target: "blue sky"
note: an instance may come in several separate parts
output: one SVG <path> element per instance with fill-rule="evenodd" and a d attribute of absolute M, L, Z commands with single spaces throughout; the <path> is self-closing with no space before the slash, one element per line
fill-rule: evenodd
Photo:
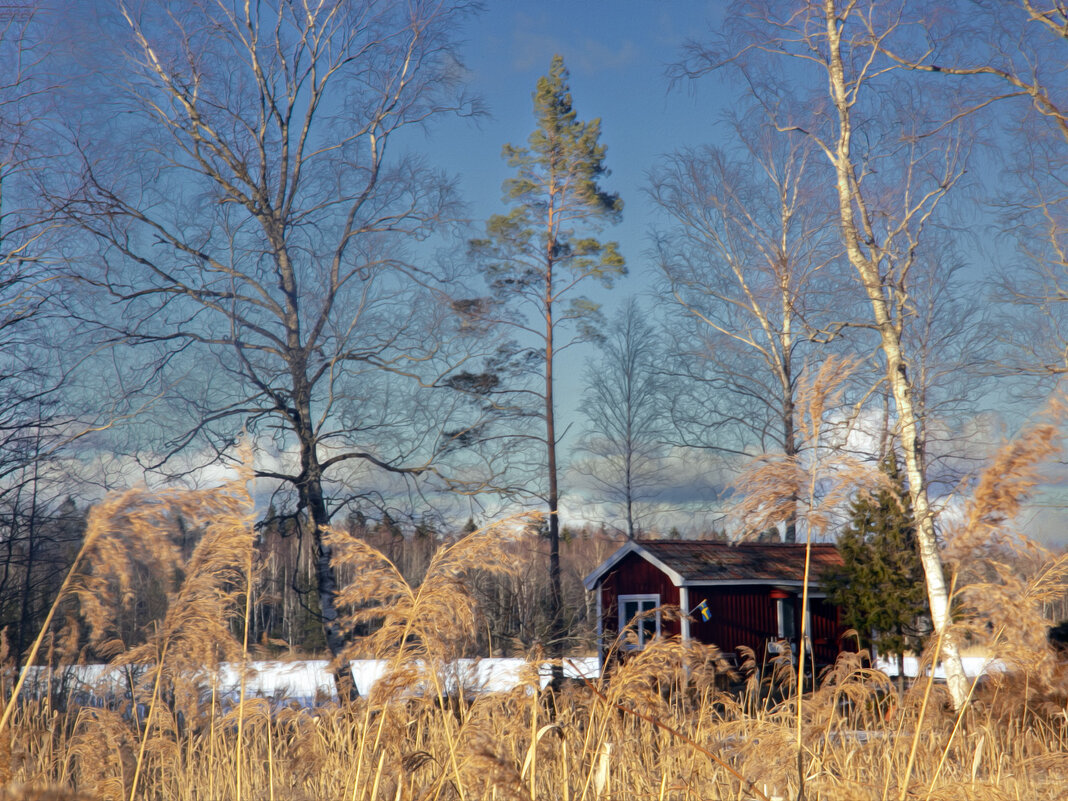
<path fill-rule="evenodd" d="M 592 282 L 583 291 L 601 303 L 607 317 L 630 295 L 650 291 L 657 277 L 657 266 L 646 256 L 656 211 L 645 195 L 646 173 L 660 157 L 679 148 L 717 142 L 726 129 L 719 124 L 731 97 L 715 76 L 694 84 L 672 87 L 666 73 L 687 37 L 701 37 L 720 22 L 722 3 L 673 0 L 585 0 L 581 2 L 489 0 L 482 14 L 471 18 L 462 33 L 464 63 L 469 72 L 469 89 L 484 101 L 489 115 L 478 120 L 438 120 L 427 135 L 428 158 L 457 176 L 477 234 L 488 216 L 506 211 L 500 185 L 513 174 L 500 155 L 504 144 L 524 145 L 534 126 L 532 95 L 539 76 L 547 74 L 553 54 L 561 54 L 569 71 L 574 106 L 581 120 L 602 119 L 602 142 L 607 148 L 606 163 L 611 172 L 604 185 L 624 200 L 623 222 L 603 232 L 602 238 L 618 240 L 630 274 L 607 292 Z M 581 428 L 580 404 L 585 363 L 597 354 L 591 345 L 562 352 L 558 365 L 557 412 L 568 432 L 561 444 L 565 462 Z"/>
<path fill-rule="evenodd" d="M 461 57 L 467 70 L 467 90 L 482 100 L 489 114 L 475 120 L 438 117 L 431 122 L 425 135 L 406 138 L 405 145 L 455 177 L 474 225 L 468 235 L 477 235 L 488 216 L 507 210 L 501 199 L 501 184 L 513 173 L 501 157 L 502 145 L 523 145 L 535 126 L 531 95 L 539 77 L 547 73 L 554 54 L 561 54 L 567 64 L 575 107 L 581 120 L 600 118 L 610 174 L 605 187 L 620 194 L 625 204 L 622 223 L 603 232 L 603 238 L 619 240 L 631 274 L 608 293 L 591 284 L 586 290 L 611 313 L 629 295 L 649 290 L 656 277 L 656 266 L 644 256 L 653 222 L 653 204 L 644 196 L 645 176 L 660 156 L 685 146 L 715 142 L 727 94 L 720 90 L 718 77 L 671 89 L 666 73 L 688 35 L 702 37 L 722 12 L 721 3 L 686 0 L 487 0 L 481 13 L 471 15 L 458 33 L 463 42 Z M 591 346 L 567 350 L 558 363 L 558 410 L 564 427 L 571 426 L 560 451 L 565 461 L 577 435 L 584 363 L 597 353 Z M 100 12 L 107 31 L 109 3 L 90 3 L 78 8 L 90 18 Z M 115 50 L 99 46 L 99 39 L 82 37 L 80 45 L 93 41 L 106 69 Z M 79 17 L 66 33 L 77 38 L 83 28 Z M 119 36 L 125 27 L 116 22 Z M 81 60 L 81 49 L 71 46 Z"/>
<path fill-rule="evenodd" d="M 619 241 L 631 274 L 608 293 L 588 288 L 609 315 L 630 295 L 652 290 L 658 276 L 657 267 L 647 255 L 650 231 L 658 224 L 657 210 L 645 194 L 646 176 L 662 156 L 683 148 L 709 144 L 731 147 L 733 133 L 722 119 L 746 97 L 741 87 L 728 85 L 729 73 L 710 74 L 699 81 L 671 87 L 666 72 L 679 58 L 686 39 L 709 40 L 722 25 L 725 5 L 718 0 L 486 0 L 484 11 L 469 18 L 460 33 L 469 91 L 483 100 L 489 114 L 477 120 L 437 118 L 424 136 L 412 136 L 405 144 L 456 177 L 477 235 L 481 221 L 508 208 L 501 201 L 501 183 L 513 174 L 500 156 L 504 143 L 523 145 L 534 126 L 531 95 L 539 77 L 547 73 L 553 54 L 562 54 L 569 69 L 574 104 L 580 119 L 600 118 L 610 174 L 605 187 L 620 194 L 625 204 L 622 223 L 602 235 Z M 596 353 L 590 348 L 566 351 L 556 373 L 563 377 L 557 394 L 562 421 L 573 425 L 561 449 L 565 458 L 577 432 L 584 362 Z M 981 272 L 992 260 L 987 248 L 972 247 L 969 265 Z M 695 463 L 689 470 L 690 479 L 711 473 Z M 673 488 L 682 493 L 696 488 L 684 482 Z M 709 494 L 702 488 L 690 496 L 705 499 Z M 997 176 L 997 166 L 979 170 Z M 982 207 L 972 203 L 969 213 L 978 214 Z"/>
<path fill-rule="evenodd" d="M 710 74 L 697 81 L 672 87 L 666 73 L 669 66 L 681 58 L 681 48 L 687 39 L 708 40 L 723 22 L 724 4 L 711 0 L 488 0 L 482 13 L 470 19 L 461 34 L 470 90 L 485 102 L 489 115 L 477 121 L 453 120 L 436 123 L 425 141 L 430 159 L 457 176 L 475 226 L 490 215 L 507 210 L 501 199 L 501 183 L 512 174 L 500 155 L 504 143 L 523 144 L 534 127 L 531 94 L 539 77 L 547 72 L 553 54 L 561 53 L 569 70 L 573 100 L 580 119 L 600 118 L 610 176 L 604 183 L 625 200 L 623 222 L 602 235 L 619 241 L 631 273 L 610 292 L 589 290 L 609 314 L 629 295 L 651 290 L 657 278 L 657 267 L 647 255 L 650 230 L 656 225 L 658 212 L 645 195 L 646 175 L 662 156 L 686 147 L 710 144 L 731 147 L 729 130 L 722 118 L 745 96 L 739 87 L 727 85 L 727 73 Z M 575 437 L 584 361 L 595 354 L 588 348 L 568 352 L 557 372 L 565 377 L 558 391 L 560 416 L 574 427 L 563 445 L 564 455 Z M 990 254 L 980 257 L 973 251 L 970 268 L 982 273 L 989 264 Z"/>
<path fill-rule="evenodd" d="M 524 144 L 534 126 L 531 96 L 539 77 L 547 73 L 553 54 L 561 53 L 570 72 L 574 104 L 580 119 L 600 118 L 610 176 L 604 183 L 625 200 L 623 222 L 603 235 L 620 242 L 631 274 L 603 299 L 608 307 L 627 294 L 647 288 L 653 267 L 643 256 L 654 209 L 644 196 L 645 173 L 661 155 L 681 147 L 715 141 L 726 98 L 714 78 L 671 90 L 665 73 L 687 36 L 699 35 L 716 22 L 718 3 L 671 0 L 560 1 L 490 0 L 482 14 L 471 19 L 463 32 L 465 63 L 470 72 L 470 89 L 487 103 L 489 116 L 476 122 L 455 120 L 436 125 L 427 138 L 433 160 L 457 175 L 472 218 L 478 222 L 506 209 L 501 201 L 501 183 L 512 174 L 500 156 L 503 144 Z"/>

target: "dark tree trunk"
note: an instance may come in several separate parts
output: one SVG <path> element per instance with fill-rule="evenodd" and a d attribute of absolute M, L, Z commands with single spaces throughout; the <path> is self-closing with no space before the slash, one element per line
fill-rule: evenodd
<path fill-rule="evenodd" d="M 313 435 L 309 427 L 302 420 L 298 428 L 301 442 L 301 480 L 298 486 L 300 502 L 307 509 L 313 541 L 316 577 L 322 627 L 326 645 L 335 663 L 334 678 L 337 695 L 342 703 L 351 702 L 359 698 L 359 691 L 356 685 L 349 660 L 343 657 L 348 638 L 341 624 L 336 603 L 338 587 L 337 577 L 332 560 L 332 550 L 324 540 L 324 533 L 329 524 L 330 518 L 322 488 L 322 469 L 318 462 Z M 304 421 L 310 419 L 310 404 L 303 403 L 300 415 Z"/>
<path fill-rule="evenodd" d="M 555 660 L 561 660 L 564 655 L 564 640 L 565 634 L 563 624 L 558 510 L 559 500 L 555 427 L 553 362 L 554 356 L 552 294 L 552 262 L 551 255 L 548 262 L 546 288 L 546 368 L 545 401 L 549 518 L 549 554 L 550 616 L 548 636 L 548 655 Z M 563 665 L 554 663 L 552 670 L 552 683 L 555 689 L 563 683 Z"/>

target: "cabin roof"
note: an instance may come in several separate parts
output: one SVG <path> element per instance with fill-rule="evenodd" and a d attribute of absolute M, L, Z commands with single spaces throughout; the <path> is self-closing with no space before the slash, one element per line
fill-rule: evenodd
<path fill-rule="evenodd" d="M 634 540 L 624 545 L 585 578 L 584 583 L 587 590 L 593 589 L 600 579 L 631 553 L 639 555 L 667 574 L 675 586 L 695 586 L 717 584 L 770 584 L 799 585 L 804 584 L 805 544 L 676 540 Z M 810 585 L 816 584 L 828 570 L 842 566 L 843 561 L 835 546 L 830 544 L 811 544 Z"/>

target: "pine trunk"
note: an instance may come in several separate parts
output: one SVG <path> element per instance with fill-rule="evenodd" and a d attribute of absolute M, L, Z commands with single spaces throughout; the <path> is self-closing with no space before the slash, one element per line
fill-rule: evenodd
<path fill-rule="evenodd" d="M 545 404 L 549 521 L 549 549 L 550 617 L 548 635 L 548 655 L 555 660 L 552 669 L 552 681 L 554 688 L 559 688 L 563 679 L 562 659 L 564 655 L 564 643 L 559 535 L 559 498 L 554 403 L 554 374 L 553 265 L 553 253 L 556 247 L 553 207 L 550 206 L 546 277 L 545 307 L 546 311 L 545 358 Z"/>

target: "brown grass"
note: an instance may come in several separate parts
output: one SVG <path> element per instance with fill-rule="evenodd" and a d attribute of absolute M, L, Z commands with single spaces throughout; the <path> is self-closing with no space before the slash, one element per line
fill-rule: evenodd
<path fill-rule="evenodd" d="M 663 639 L 625 658 L 604 679 L 567 686 L 552 698 L 539 691 L 536 663 L 511 692 L 451 696 L 441 673 L 481 624 L 478 608 L 464 588 L 472 570 L 511 570 L 507 546 L 516 518 L 477 532 L 436 554 L 420 586 L 410 586 L 383 554 L 338 532 L 330 537 L 340 561 L 358 568 L 359 581 L 339 595 L 353 622 L 374 623 L 374 633 L 353 645 L 354 652 L 391 659 L 391 677 L 354 705 L 297 709 L 248 698 L 224 705 L 213 691 L 212 669 L 221 659 L 240 663 L 249 652 L 243 641 L 246 590 L 255 572 L 251 502 L 242 476 L 230 486 L 202 492 L 129 493 L 111 498 L 93 512 L 85 555 L 58 606 L 75 625 L 65 627 L 66 658 L 91 649 L 128 671 L 130 696 L 101 709 L 63 703 L 48 693 L 13 704 L 0 734 L 0 799 L 158 799 L 162 801 L 320 801 L 475 801 L 597 801 L 798 798 L 834 801 L 881 801 L 885 799 L 1061 799 L 1068 781 L 1068 729 L 1065 672 L 1043 642 L 1047 601 L 1064 590 L 1066 563 L 1011 532 L 1007 522 L 1033 484 L 1033 466 L 1051 453 L 1056 430 L 1035 430 L 992 467 L 1017 478 L 985 477 L 947 547 L 957 576 L 958 624 L 1013 667 L 984 681 L 960 716 L 951 711 L 942 686 L 923 681 L 901 693 L 860 654 L 845 654 L 801 705 L 790 663 L 733 674 L 714 647 Z M 154 617 L 128 625 L 147 575 L 161 588 Z M 202 532 L 195 548 L 185 554 L 178 535 L 192 527 Z M 3 676 L 3 690 L 10 693 L 12 675 Z"/>
<path fill-rule="evenodd" d="M 167 713 L 147 740 L 137 798 L 234 799 L 240 775 L 244 797 L 262 799 L 541 799 L 650 798 L 657 799 L 795 797 L 799 785 L 794 743 L 796 705 L 790 697 L 778 702 L 767 701 L 767 684 L 754 707 L 685 668 L 706 662 L 702 649 L 662 641 L 623 665 L 598 691 L 580 685 L 564 690 L 552 705 L 529 685 L 507 692 L 441 702 L 429 694 L 363 700 L 348 710 L 331 704 L 314 710 L 270 710 L 265 702 L 245 703 L 242 758 L 237 760 L 237 710 L 222 712 L 205 702 L 182 727 Z M 1061 799 L 1068 771 L 1064 717 L 1041 711 L 1019 677 L 983 691 L 957 729 L 943 702 L 935 703 L 918 727 L 922 685 L 899 696 L 886 678 L 852 657 L 841 662 L 804 706 L 802 765 L 808 799 L 877 799 L 898 797 L 914 732 L 919 732 L 920 748 L 906 797 Z M 96 800 L 128 798 L 140 740 L 136 724 L 119 712 L 85 709 L 48 713 L 42 704 L 20 706 L 10 731 L 6 765 L 11 784 L 4 798 L 63 798 L 68 790 Z M 1019 702 L 1031 696 L 1029 712 Z"/>

